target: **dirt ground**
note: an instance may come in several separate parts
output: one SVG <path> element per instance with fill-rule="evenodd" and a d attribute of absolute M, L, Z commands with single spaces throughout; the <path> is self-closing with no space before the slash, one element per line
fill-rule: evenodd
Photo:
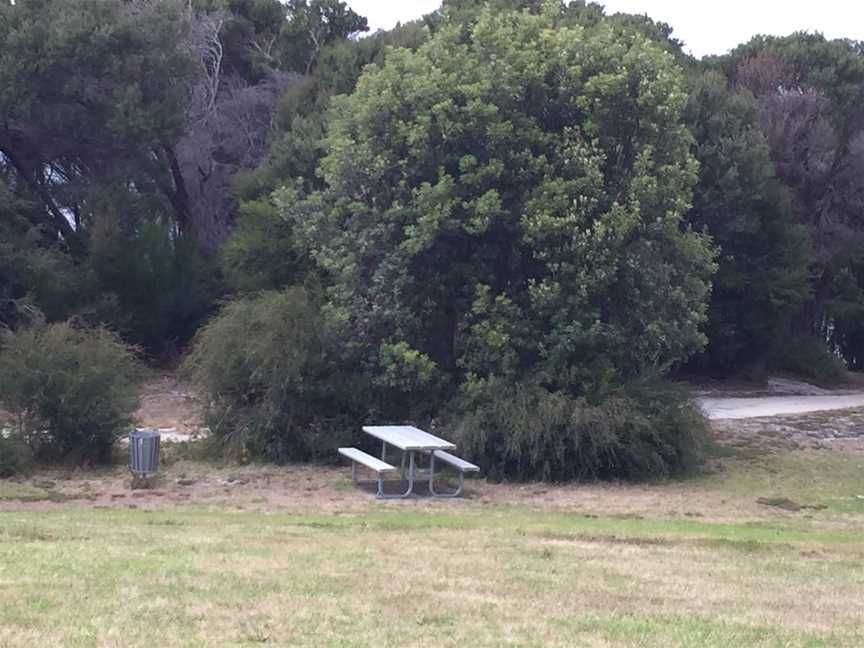
<path fill-rule="evenodd" d="M 190 444 L 177 441 L 193 440 L 206 433 L 201 424 L 201 402 L 189 388 L 170 375 L 162 375 L 147 384 L 137 418 L 138 425 L 163 429 L 163 468 L 160 477 L 149 488 L 135 489 L 129 474 L 122 466 L 100 471 L 52 470 L 17 479 L 22 495 L 0 498 L 0 508 L 57 508 L 74 504 L 97 508 L 125 508 L 155 510 L 184 507 L 218 510 L 300 511 L 337 513 L 363 510 L 375 505 L 428 507 L 478 505 L 525 505 L 585 514 L 729 520 L 767 515 L 755 496 L 729 497 L 728 491 L 711 484 L 711 471 L 723 471 L 723 465 L 709 465 L 709 476 L 701 480 L 642 485 L 608 484 L 551 485 L 547 484 L 494 484 L 483 479 L 469 480 L 465 500 L 450 501 L 416 500 L 376 503 L 369 490 L 358 489 L 351 483 L 349 467 L 340 464 L 331 466 L 217 465 L 191 460 Z M 864 455 L 864 408 L 849 410 L 741 420 L 711 421 L 717 445 L 732 452 L 757 456 L 794 452 L 835 450 Z M 767 514 L 787 515 L 781 509 Z"/>
<path fill-rule="evenodd" d="M 864 449 L 864 407 L 774 416 L 712 420 L 712 427 L 718 442 L 734 446 L 767 451 L 834 448 L 839 449 Z M 155 378 L 145 385 L 140 407 L 136 415 L 137 425 L 161 430 L 163 441 L 188 441 L 203 437 L 209 432 L 203 423 L 201 398 L 191 388 L 169 373 Z M 742 392 L 742 385 L 736 384 L 725 391 L 716 386 L 696 392 L 703 395 L 710 393 L 714 400 L 739 398 L 749 394 L 761 394 L 763 398 L 787 398 L 797 394 L 803 398 L 861 393 L 853 390 L 828 391 L 817 386 L 785 379 L 771 379 L 758 391 Z"/>
<path fill-rule="evenodd" d="M 828 449 L 864 452 L 864 408 L 853 408 L 842 410 L 824 411 L 769 417 L 716 420 L 712 421 L 712 429 L 717 441 L 732 446 L 770 452 L 778 452 L 786 450 L 824 450 Z"/>
<path fill-rule="evenodd" d="M 0 497 L 0 510 L 62 509 L 70 506 L 101 509 L 245 511 L 335 514 L 360 512 L 376 507 L 409 507 L 420 510 L 493 505 L 495 509 L 512 506 L 606 517 L 661 519 L 699 519 L 705 521 L 729 522 L 818 515 L 827 526 L 845 525 L 847 519 L 820 510 L 792 512 L 764 507 L 759 498 L 791 494 L 785 490 L 778 491 L 770 472 L 790 471 L 783 467 L 777 468 L 757 457 L 752 470 L 759 472 L 758 491 L 749 492 L 739 481 L 742 460 L 738 460 L 731 474 L 723 463 L 709 467 L 708 475 L 696 479 L 634 485 L 619 483 L 577 484 L 527 484 L 493 483 L 481 478 L 468 480 L 464 500 L 433 500 L 421 497 L 408 500 L 376 501 L 371 484 L 358 488 L 351 483 L 349 466 L 294 465 L 280 466 L 271 465 L 217 466 L 202 462 L 182 460 L 165 462 L 158 479 L 145 489 L 134 488 L 129 473 L 121 467 L 99 471 L 41 471 L 3 487 L 20 486 L 21 495 Z M 859 485 L 854 485 L 848 496 L 864 499 Z M 864 458 L 860 445 L 852 452 Z M 741 472 L 740 479 L 749 480 L 751 475 Z M 816 450 L 808 454 L 836 454 Z"/>
<path fill-rule="evenodd" d="M 206 435 L 207 429 L 203 427 L 201 398 L 192 388 L 171 374 L 164 374 L 154 377 L 143 386 L 140 406 L 135 416 L 136 424 L 141 427 L 160 429 L 164 440 L 192 440 Z"/>

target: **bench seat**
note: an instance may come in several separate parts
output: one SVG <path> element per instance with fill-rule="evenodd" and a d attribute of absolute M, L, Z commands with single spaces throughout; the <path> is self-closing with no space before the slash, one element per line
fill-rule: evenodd
<path fill-rule="evenodd" d="M 382 473 L 393 472 L 397 470 L 395 467 L 367 453 L 355 448 L 344 448 L 339 448 L 337 452 L 356 463 L 359 463 L 378 474 Z"/>
<path fill-rule="evenodd" d="M 436 450 L 433 454 L 436 459 L 448 464 L 457 470 L 463 473 L 468 472 L 479 472 L 480 468 L 477 466 L 467 461 L 449 453 L 441 450 Z"/>
<path fill-rule="evenodd" d="M 338 453 L 352 461 L 352 479 L 355 484 L 358 484 L 357 473 L 357 465 L 359 464 L 367 468 L 375 473 L 377 478 L 377 497 L 380 499 L 386 499 L 384 492 L 383 479 L 383 475 L 387 473 L 395 472 L 397 468 L 367 453 L 355 448 L 350 447 L 338 448 Z"/>
<path fill-rule="evenodd" d="M 441 450 L 436 450 L 431 453 L 431 473 L 429 485 L 429 489 L 433 496 L 440 498 L 454 498 L 460 496 L 464 488 L 464 475 L 468 472 L 479 472 L 479 467 L 467 461 L 449 453 Z M 459 483 L 458 487 L 454 492 L 446 493 L 436 491 L 433 478 L 434 474 L 434 467 L 436 460 L 449 465 L 458 471 L 459 475 Z"/>

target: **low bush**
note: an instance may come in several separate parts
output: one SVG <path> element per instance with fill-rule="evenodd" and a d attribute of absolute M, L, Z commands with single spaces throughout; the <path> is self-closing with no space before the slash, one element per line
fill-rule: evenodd
<path fill-rule="evenodd" d="M 463 393 L 455 407 L 466 414 L 454 416 L 454 425 L 460 446 L 493 479 L 566 481 L 571 480 L 620 479 L 632 480 L 679 476 L 699 467 L 707 425 L 703 415 L 682 389 L 659 379 L 642 379 L 610 392 L 594 403 L 559 391 L 551 391 L 538 380 L 512 385 L 492 381 L 473 385 L 471 393 Z"/>
<path fill-rule="evenodd" d="M 264 290 L 274 290 L 294 283 L 302 274 L 304 267 L 303 257 L 294 241 L 291 223 L 284 219 L 268 198 L 241 202 L 237 224 L 230 238 L 223 247 L 222 256 L 225 275 L 229 287 L 241 293 L 248 293 Z"/>
<path fill-rule="evenodd" d="M 826 343 L 815 337 L 801 337 L 789 340 L 779 339 L 772 351 L 772 365 L 776 368 L 790 373 L 798 377 L 820 384 L 828 385 L 840 383 L 844 380 L 847 374 L 846 366 L 839 356 L 831 352 Z"/>
<path fill-rule="evenodd" d="M 205 391 L 207 403 L 206 419 L 212 433 L 211 440 L 219 454 L 232 458 L 261 458 L 277 461 L 313 459 L 333 455 L 333 449 L 349 428 L 363 396 L 362 385 L 351 385 L 351 375 L 339 370 L 338 351 L 330 343 L 315 301 L 304 288 L 295 287 L 282 291 L 271 291 L 229 302 L 198 334 L 184 365 L 185 373 Z"/>
<path fill-rule="evenodd" d="M 0 405 L 12 415 L 12 439 L 27 445 L 38 459 L 49 461 L 69 460 L 78 463 L 104 463 L 110 461 L 112 445 L 119 434 L 130 426 L 138 401 L 137 381 L 140 375 L 135 349 L 125 344 L 113 333 L 101 328 L 85 328 L 69 323 L 46 324 L 39 323 L 17 332 L 5 331 L 0 338 Z"/>
<path fill-rule="evenodd" d="M 204 255 L 195 243 L 187 237 L 177 237 L 170 227 L 149 223 L 138 228 L 133 236 L 113 231 L 101 232 L 95 239 L 86 265 L 105 304 L 96 304 L 98 321 L 107 323 L 127 340 L 141 347 L 153 358 L 175 360 L 179 348 L 184 348 L 197 330 L 212 312 L 221 291 L 219 268 L 215 260 Z"/>
<path fill-rule="evenodd" d="M 0 478 L 4 478 L 12 476 L 25 470 L 30 466 L 32 459 L 32 455 L 28 447 L 15 438 L 7 438 L 0 431 Z"/>

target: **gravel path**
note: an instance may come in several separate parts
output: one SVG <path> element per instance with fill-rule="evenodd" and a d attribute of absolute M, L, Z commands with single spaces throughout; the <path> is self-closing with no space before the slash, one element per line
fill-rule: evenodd
<path fill-rule="evenodd" d="M 697 400 L 709 419 L 742 419 L 844 409 L 864 406 L 864 393 L 825 396 L 821 395 L 769 396 L 759 397 L 701 397 Z"/>

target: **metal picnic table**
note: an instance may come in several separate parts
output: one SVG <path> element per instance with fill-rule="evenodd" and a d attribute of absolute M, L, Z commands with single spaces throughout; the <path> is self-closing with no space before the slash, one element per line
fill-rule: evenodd
<path fill-rule="evenodd" d="M 363 426 L 362 430 L 382 442 L 381 460 L 386 462 L 388 444 L 402 451 L 402 461 L 401 472 L 404 480 L 406 476 L 406 456 L 408 461 L 407 476 L 408 486 L 406 491 L 397 497 L 407 498 L 412 494 L 418 473 L 416 458 L 417 453 L 430 454 L 428 474 L 430 490 L 434 495 L 433 484 L 435 469 L 435 451 L 445 451 L 457 448 L 453 443 L 412 426 L 398 425 L 389 425 L 385 426 Z"/>

